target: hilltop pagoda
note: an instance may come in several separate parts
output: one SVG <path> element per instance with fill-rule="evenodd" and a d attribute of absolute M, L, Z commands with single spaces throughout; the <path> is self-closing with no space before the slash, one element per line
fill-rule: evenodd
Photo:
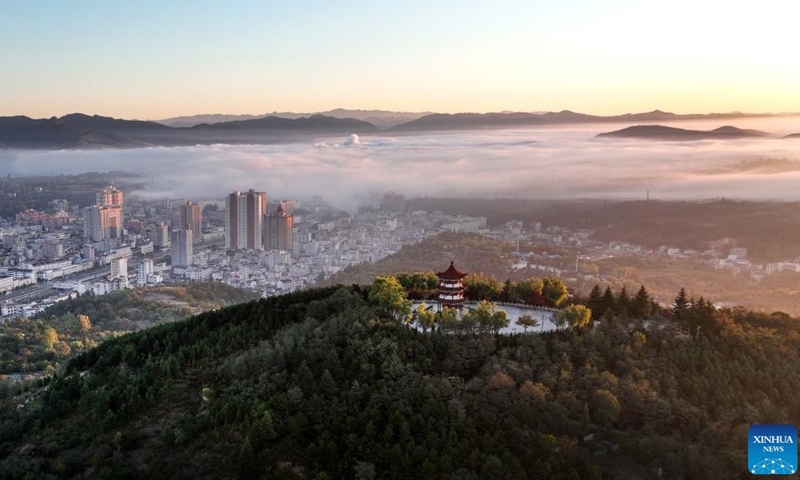
<path fill-rule="evenodd" d="M 464 294 L 465 288 L 461 280 L 468 274 L 459 271 L 455 268 L 452 260 L 449 268 L 443 272 L 435 273 L 439 279 L 438 284 L 439 293 L 438 298 L 440 308 L 445 306 L 460 309 L 462 308 L 465 300 Z"/>

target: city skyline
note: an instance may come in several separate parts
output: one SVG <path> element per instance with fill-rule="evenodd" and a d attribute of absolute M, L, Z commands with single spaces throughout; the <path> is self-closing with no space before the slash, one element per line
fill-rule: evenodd
<path fill-rule="evenodd" d="M 800 111 L 800 65 L 788 60 L 799 35 L 792 22 L 799 7 L 792 1 L 771 0 L 756 9 L 714 1 L 654 5 L 618 0 L 596 4 L 586 1 L 546 4 L 539 2 L 409 2 L 383 6 L 360 1 L 298 4 L 244 1 L 229 5 L 201 2 L 114 4 L 85 0 L 73 4 L 5 2 L 0 8 L 0 43 L 7 72 L 0 81 L 0 115 L 26 115 L 39 118 L 80 112 L 125 118 L 154 119 L 206 113 L 261 114 L 276 111 L 313 112 L 339 108 L 451 112 L 571 110 L 603 115 L 664 109 L 679 113 Z"/>

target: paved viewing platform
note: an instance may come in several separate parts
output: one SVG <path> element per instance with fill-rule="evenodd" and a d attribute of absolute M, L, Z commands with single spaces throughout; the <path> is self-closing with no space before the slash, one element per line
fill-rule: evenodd
<path fill-rule="evenodd" d="M 528 328 L 527 333 L 539 333 L 558 329 L 553 322 L 553 318 L 558 309 L 545 307 L 537 307 L 525 304 L 517 303 L 512 303 L 494 302 L 498 310 L 505 311 L 509 322 L 509 326 L 500 330 L 500 334 L 525 333 L 525 330 L 520 326 L 516 324 L 516 320 L 523 315 L 530 315 L 540 323 L 534 328 Z M 412 309 L 416 309 L 420 304 L 424 303 L 438 312 L 438 305 L 436 301 L 414 301 L 412 304 Z M 477 307 L 478 302 L 468 301 L 463 304 L 464 309 Z M 410 324 L 415 328 L 420 328 L 414 321 Z"/>

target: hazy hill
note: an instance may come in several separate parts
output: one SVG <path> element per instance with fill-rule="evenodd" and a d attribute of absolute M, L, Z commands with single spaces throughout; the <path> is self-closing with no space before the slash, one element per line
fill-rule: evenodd
<path fill-rule="evenodd" d="M 0 117 L 0 145 L 5 148 L 60 149 L 83 148 L 127 148 L 149 146 L 174 146 L 221 143 L 236 144 L 250 143 L 257 144 L 309 139 L 317 135 L 340 134 L 367 134 L 377 132 L 378 128 L 367 122 L 350 118 L 337 118 L 320 115 L 291 119 L 272 117 L 211 124 L 203 124 L 188 128 L 171 127 L 154 122 L 116 119 L 108 117 L 83 115 L 76 113 L 57 118 L 43 119 L 32 119 L 23 116 L 11 117 Z"/>
<path fill-rule="evenodd" d="M 684 129 L 659 125 L 639 125 L 625 128 L 620 130 L 598 134 L 597 138 L 633 138 L 653 140 L 684 141 L 690 141 L 710 139 L 733 139 L 759 137 L 769 136 L 763 131 L 745 129 L 741 129 L 731 126 L 724 126 L 713 130 L 705 131 Z"/>
<path fill-rule="evenodd" d="M 54 149 L 112 147 L 134 147 L 147 146 L 146 142 L 130 138 L 117 131 L 118 127 L 103 126 L 102 130 L 95 127 L 81 126 L 82 120 L 77 122 L 71 121 L 66 117 L 45 119 L 33 119 L 23 116 L 0 117 L 0 145 L 5 148 L 31 148 Z"/>
<path fill-rule="evenodd" d="M 155 121 L 158 123 L 172 127 L 192 127 L 203 123 L 207 124 L 256 119 L 268 116 L 268 114 L 260 115 L 246 115 L 224 114 L 200 114 L 196 115 L 173 117 Z M 274 116 L 284 116 L 276 113 L 275 112 Z M 292 117 L 283 117 L 286 118 L 294 118 Z"/>
<path fill-rule="evenodd" d="M 784 315 L 765 316 L 742 311 L 704 312 L 703 336 L 696 341 L 676 335 L 677 328 L 631 329 L 621 321 L 604 322 L 591 332 L 566 330 L 543 335 L 424 334 L 388 319 L 363 288 L 333 288 L 306 291 L 231 307 L 114 339 L 76 357 L 49 382 L 40 382 L 17 394 L 6 391 L 0 414 L 0 470 L 5 478 L 144 478 L 425 479 L 652 478 L 738 478 L 743 474 L 741 440 L 753 423 L 797 423 L 800 419 L 800 402 L 795 393 L 800 387 L 800 321 Z"/>
<path fill-rule="evenodd" d="M 397 126 L 390 130 L 397 131 L 455 130 L 465 129 L 488 128 L 495 128 L 557 124 L 584 123 L 593 121 L 599 117 L 577 113 L 566 110 L 558 113 L 550 112 L 538 114 L 519 112 L 486 113 L 482 114 L 472 113 L 443 114 L 439 113 L 428 115 Z"/>
<path fill-rule="evenodd" d="M 313 116 L 293 119 L 271 116 L 255 119 L 208 124 L 202 124 L 194 126 L 189 130 L 196 131 L 230 131 L 237 130 L 241 131 L 252 130 L 259 131 L 264 130 L 273 131 L 287 131 L 292 132 L 313 131 L 323 133 L 345 133 L 349 132 L 372 133 L 379 131 L 377 127 L 367 122 L 351 118 L 338 118 L 322 115 L 311 115 Z"/>
<path fill-rule="evenodd" d="M 795 139 L 800 138 L 800 133 L 793 133 L 795 134 L 789 134 L 782 138 L 786 139 Z"/>
<path fill-rule="evenodd" d="M 174 127 L 191 127 L 202 123 L 211 124 L 215 123 L 258 119 L 269 116 L 294 119 L 316 115 L 323 115 L 338 118 L 350 118 L 368 122 L 380 128 L 389 128 L 399 124 L 407 122 L 431 113 L 432 112 L 399 112 L 383 110 L 366 110 L 337 108 L 330 111 L 309 113 L 285 112 L 276 112 L 260 115 L 203 114 L 199 115 L 176 117 L 157 121 L 160 123 Z"/>
<path fill-rule="evenodd" d="M 333 116 L 339 118 L 353 118 L 362 120 L 373 124 L 381 128 L 387 129 L 406 122 L 419 118 L 433 112 L 403 112 L 380 110 L 357 110 L 339 108 L 325 112 L 320 112 L 324 115 Z"/>
<path fill-rule="evenodd" d="M 751 115 L 738 113 L 720 114 L 694 114 L 682 115 L 656 110 L 651 112 L 610 116 L 600 116 L 583 114 L 566 110 L 558 112 L 528 113 L 518 112 L 483 113 L 431 114 L 395 127 L 390 130 L 401 132 L 443 130 L 450 130 L 517 127 L 547 125 L 602 123 L 651 122 L 674 120 L 723 119 L 739 118 L 763 115 Z"/>

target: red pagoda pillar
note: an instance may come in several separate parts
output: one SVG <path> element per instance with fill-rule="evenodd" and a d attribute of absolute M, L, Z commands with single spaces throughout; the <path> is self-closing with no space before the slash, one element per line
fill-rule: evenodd
<path fill-rule="evenodd" d="M 450 267 L 443 272 L 435 273 L 439 279 L 438 284 L 439 295 L 438 296 L 438 301 L 440 304 L 440 308 L 446 306 L 461 309 L 465 301 L 464 292 L 465 288 L 463 285 L 462 280 L 467 274 L 460 272 L 456 269 L 451 261 Z"/>

